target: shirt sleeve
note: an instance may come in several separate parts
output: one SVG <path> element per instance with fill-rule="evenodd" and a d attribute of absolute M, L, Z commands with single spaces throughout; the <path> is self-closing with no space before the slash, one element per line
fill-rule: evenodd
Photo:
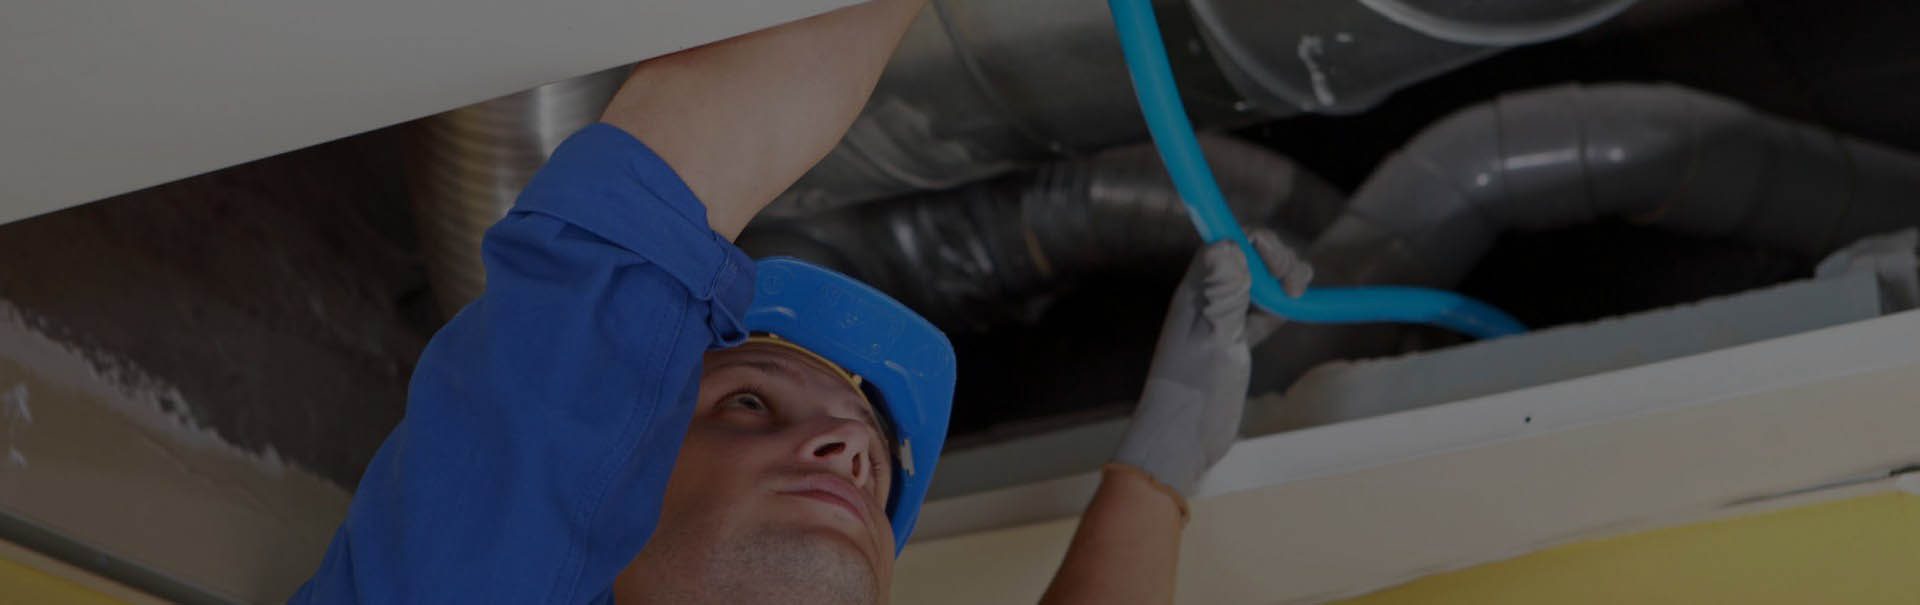
<path fill-rule="evenodd" d="M 604 599 L 616 575 L 642 547 L 655 527 L 666 485 L 692 414 L 702 353 L 744 339 L 740 319 L 752 296 L 753 262 L 707 225 L 704 207 L 667 164 L 627 132 L 597 123 L 570 137 L 524 190 L 512 212 L 489 230 L 482 246 L 488 281 L 484 293 L 434 336 L 414 370 L 405 416 L 376 453 L 317 573 L 292 600 L 303 603 L 570 603 Z"/>

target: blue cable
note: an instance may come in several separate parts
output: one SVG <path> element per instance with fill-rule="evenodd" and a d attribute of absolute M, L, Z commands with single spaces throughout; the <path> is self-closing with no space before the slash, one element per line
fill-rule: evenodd
<path fill-rule="evenodd" d="M 1525 332 L 1526 328 L 1511 316 L 1489 305 L 1455 293 L 1416 287 L 1339 287 L 1311 288 L 1299 299 L 1288 296 L 1277 279 L 1267 269 L 1229 209 L 1205 159 L 1178 92 L 1150 0 L 1109 0 L 1138 100 L 1155 144 L 1202 238 L 1209 243 L 1229 239 L 1237 242 L 1247 256 L 1253 277 L 1252 297 L 1255 304 L 1277 315 L 1301 322 L 1338 324 L 1385 322 L 1418 323 L 1438 326 L 1480 338 L 1492 338 Z"/>

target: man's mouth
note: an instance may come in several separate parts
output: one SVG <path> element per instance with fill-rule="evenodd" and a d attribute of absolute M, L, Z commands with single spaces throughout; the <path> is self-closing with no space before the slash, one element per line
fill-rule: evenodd
<path fill-rule="evenodd" d="M 870 506 L 864 497 L 864 493 L 847 480 L 836 475 L 821 473 L 806 476 L 777 490 L 778 493 L 820 501 L 843 509 L 857 520 L 863 523 L 867 522 L 871 515 Z"/>

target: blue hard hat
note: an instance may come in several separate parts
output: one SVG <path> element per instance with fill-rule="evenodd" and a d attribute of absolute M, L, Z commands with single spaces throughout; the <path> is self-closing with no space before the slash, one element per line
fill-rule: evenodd
<path fill-rule="evenodd" d="M 913 529 L 946 436 L 955 386 L 956 364 L 952 346 L 942 332 L 912 310 L 879 291 L 850 277 L 787 256 L 757 260 L 755 297 L 743 320 L 748 333 L 768 333 L 811 351 L 862 378 L 881 413 L 892 425 L 897 452 L 887 510 L 896 540 L 896 554 L 903 548 Z"/>

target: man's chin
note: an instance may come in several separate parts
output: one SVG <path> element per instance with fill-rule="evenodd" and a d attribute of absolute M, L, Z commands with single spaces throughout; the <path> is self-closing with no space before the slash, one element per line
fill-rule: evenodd
<path fill-rule="evenodd" d="M 837 529 L 814 524 L 810 526 L 767 528 L 742 544 L 728 558 L 750 571 L 757 586 L 751 590 L 771 599 L 763 602 L 794 603 L 876 603 L 881 586 L 872 563 L 854 538 Z"/>

